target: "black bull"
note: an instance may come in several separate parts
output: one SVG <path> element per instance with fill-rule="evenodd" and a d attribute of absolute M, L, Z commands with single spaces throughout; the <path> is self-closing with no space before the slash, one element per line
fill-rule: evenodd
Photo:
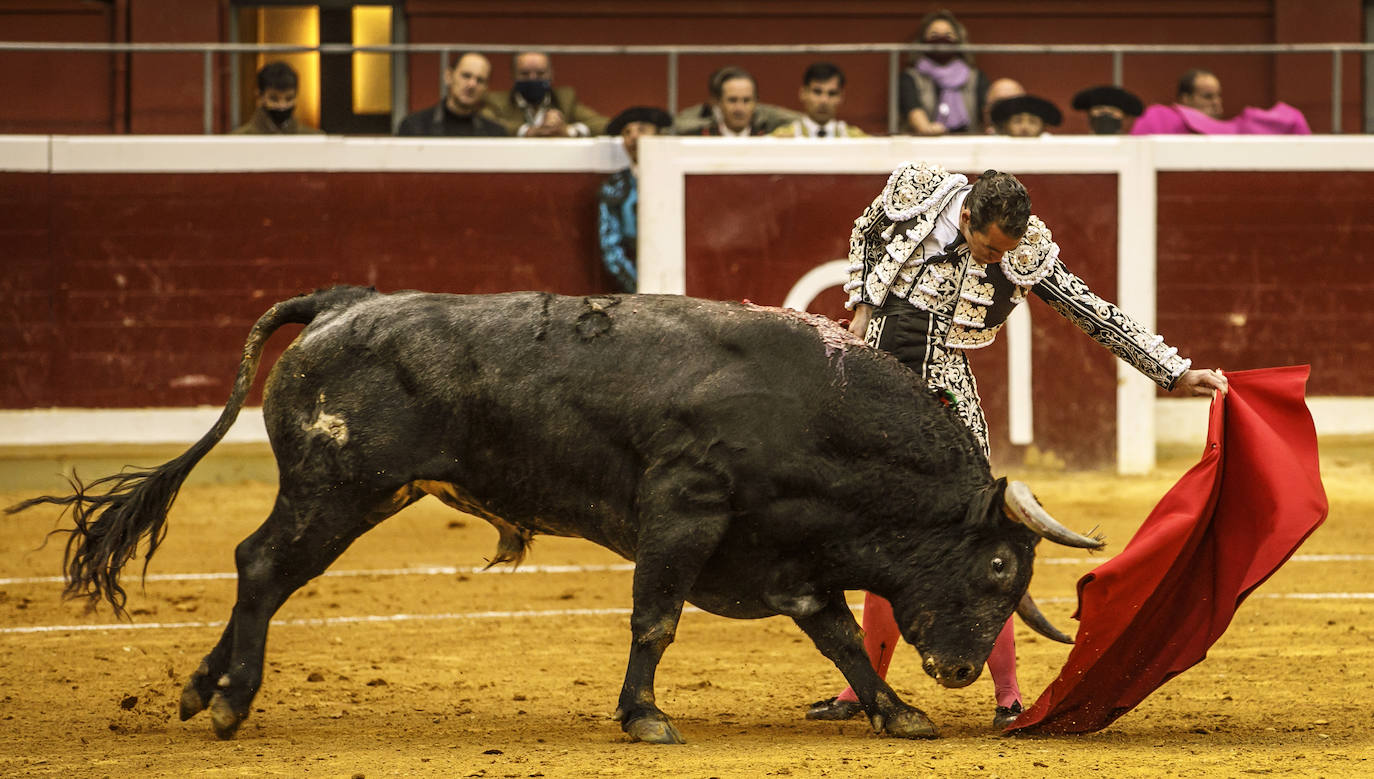
<path fill-rule="evenodd" d="M 500 532 L 495 562 L 518 562 L 536 533 L 586 538 L 634 561 L 632 643 L 616 716 L 633 739 L 670 743 L 683 739 L 654 701 L 654 671 L 673 637 L 685 601 L 733 619 L 789 615 L 853 685 L 876 730 L 907 738 L 936 735 L 924 713 L 903 703 L 870 667 L 844 591 L 868 590 L 890 599 L 901 633 L 921 654 L 925 671 L 946 687 L 964 686 L 977 678 L 1000 628 L 1027 592 L 1038 537 L 1087 548 L 1101 542 L 1066 530 L 1041 510 L 1022 484 L 995 480 L 972 436 L 911 371 L 818 317 L 739 304 L 668 296 L 561 297 L 534 293 L 462 296 L 336 288 L 279 302 L 251 330 L 230 400 L 213 429 L 183 455 L 152 470 L 124 472 L 75 487 L 75 495 L 35 497 L 8 510 L 51 502 L 71 507 L 75 522 L 66 550 L 67 595 L 106 600 L 121 614 L 126 598 L 118 577 L 145 539 L 150 557 L 164 536 L 166 515 L 188 471 L 224 436 L 245 401 L 267 337 L 287 322 L 307 325 L 269 373 L 263 413 L 281 477 L 278 496 L 266 522 L 237 547 L 238 597 L 223 635 L 184 687 L 181 719 L 208 708 L 218 736 L 233 737 L 260 686 L 269 619 L 292 593 L 324 570 L 362 533 L 426 494 L 490 521 Z"/>

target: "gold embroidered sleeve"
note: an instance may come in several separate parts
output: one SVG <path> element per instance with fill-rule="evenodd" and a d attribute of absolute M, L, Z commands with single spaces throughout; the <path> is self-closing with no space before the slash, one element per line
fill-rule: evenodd
<path fill-rule="evenodd" d="M 873 273 L 874 267 L 885 260 L 887 238 L 883 235 L 892 225 L 885 212 L 881 193 L 855 222 L 851 232 L 849 255 L 849 280 L 843 287 L 848 296 L 845 307 L 852 310 L 859 302 L 880 307 L 887 296 L 887 285 L 880 282 Z"/>
<path fill-rule="evenodd" d="M 1033 287 L 1033 291 L 1051 307 L 1092 338 L 1163 388 L 1171 390 L 1178 379 L 1192 362 L 1178 355 L 1177 350 L 1165 343 L 1162 336 L 1152 333 L 1111 303 L 1094 294 L 1084 281 L 1064 268 L 1062 262 L 1056 262 L 1050 273 Z"/>

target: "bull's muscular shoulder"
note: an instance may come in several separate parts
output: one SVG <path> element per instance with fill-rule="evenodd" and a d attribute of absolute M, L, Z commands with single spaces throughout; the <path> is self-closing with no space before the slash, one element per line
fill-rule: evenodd
<path fill-rule="evenodd" d="M 882 193 L 882 201 L 885 214 L 894 224 L 907 221 L 937 205 L 951 191 L 967 184 L 967 178 L 960 174 L 951 174 L 939 164 L 922 161 L 902 163 L 891 175 Z"/>

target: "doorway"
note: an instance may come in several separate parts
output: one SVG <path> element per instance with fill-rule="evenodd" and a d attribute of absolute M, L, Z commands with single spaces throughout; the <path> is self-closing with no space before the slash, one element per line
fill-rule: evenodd
<path fill-rule="evenodd" d="M 233 95 L 231 118 L 236 127 L 255 111 L 257 95 L 256 74 L 261 67 L 272 61 L 284 61 L 298 73 L 297 119 L 332 134 L 390 135 L 404 113 L 406 103 L 405 55 L 382 52 L 331 53 L 309 52 L 249 53 L 237 56 L 231 79 Z M 294 0 L 247 0 L 233 3 L 230 20 L 232 40 L 237 43 L 282 44 L 314 47 L 323 44 L 381 45 L 405 42 L 404 18 L 398 3 L 375 0 L 368 2 L 326 1 L 307 5 Z"/>

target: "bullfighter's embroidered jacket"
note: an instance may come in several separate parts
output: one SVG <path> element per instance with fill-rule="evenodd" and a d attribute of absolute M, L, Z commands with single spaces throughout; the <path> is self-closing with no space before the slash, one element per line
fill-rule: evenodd
<path fill-rule="evenodd" d="M 882 308 L 893 295 L 932 315 L 932 336 L 949 349 L 977 349 L 992 343 L 1012 310 L 1033 292 L 1081 330 L 1162 387 L 1170 390 L 1191 362 L 1112 304 L 1093 293 L 1086 283 L 1065 268 L 1049 228 L 1034 215 L 1023 238 L 999 263 L 984 265 L 973 260 L 964 242 L 952 251 L 930 252 L 921 244 L 934 228 L 936 218 L 969 189 L 967 178 L 930 163 L 904 163 L 891 176 L 882 192 L 856 221 L 851 235 L 847 309 L 863 303 Z"/>

